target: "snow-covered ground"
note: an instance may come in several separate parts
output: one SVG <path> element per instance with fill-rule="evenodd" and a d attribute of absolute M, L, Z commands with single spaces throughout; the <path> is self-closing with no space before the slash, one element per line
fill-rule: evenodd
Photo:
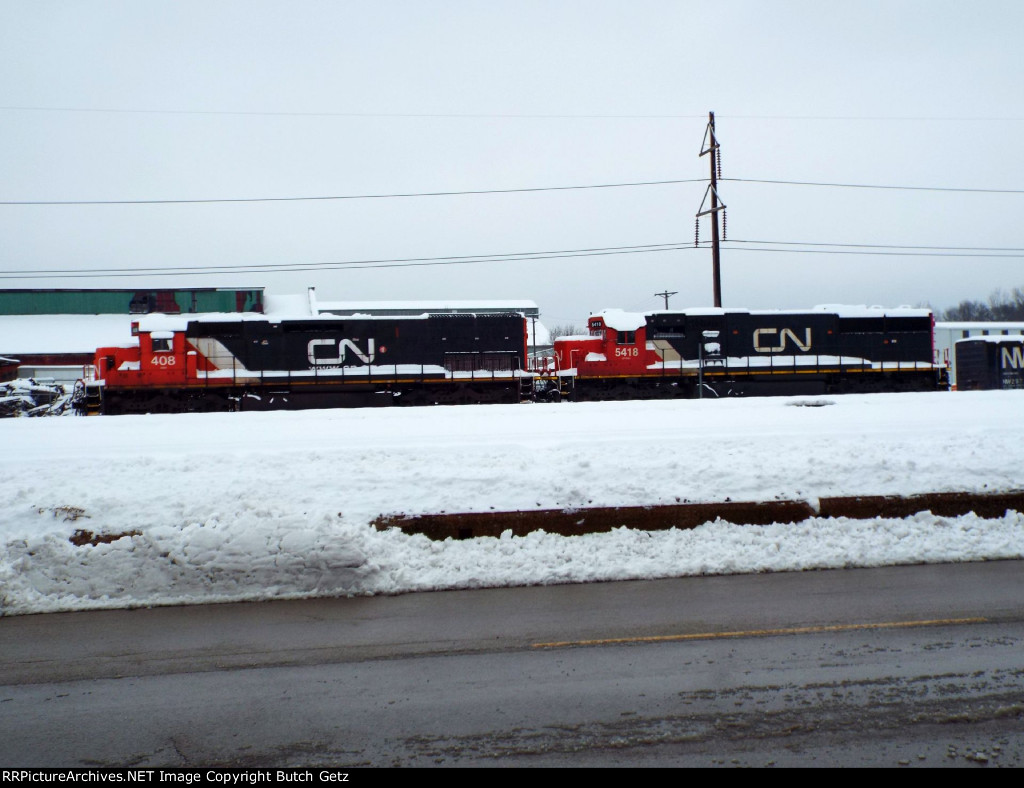
<path fill-rule="evenodd" d="M 1011 391 L 800 398 L 456 407 L 0 420 L 0 614 L 327 595 L 384 594 L 423 590 L 1024 557 L 1024 515 L 1012 512 L 997 520 L 924 514 L 908 519 L 853 520 L 818 518 L 799 524 L 741 526 L 719 521 L 689 531 L 642 532 L 625 529 L 574 538 L 548 534 L 440 542 L 371 527 L 378 515 L 646 505 L 692 501 L 814 500 L 822 496 L 1011 491 L 1024 488 L 1024 393 Z M 119 540 L 77 546 L 69 540 L 78 529 Z"/>

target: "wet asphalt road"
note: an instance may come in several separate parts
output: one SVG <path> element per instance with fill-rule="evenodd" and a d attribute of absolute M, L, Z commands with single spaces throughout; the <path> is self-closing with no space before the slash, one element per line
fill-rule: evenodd
<path fill-rule="evenodd" d="M 325 600 L 0 618 L 0 765 L 5 766 L 537 766 L 953 766 L 983 768 L 1024 765 L 1024 562 L 1002 562 L 419 594 L 390 598 Z"/>

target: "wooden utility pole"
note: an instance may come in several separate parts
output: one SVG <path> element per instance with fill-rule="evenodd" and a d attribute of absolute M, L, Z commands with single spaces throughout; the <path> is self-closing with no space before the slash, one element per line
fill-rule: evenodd
<path fill-rule="evenodd" d="M 663 292 L 654 294 L 655 296 L 662 297 L 665 303 L 665 309 L 668 310 L 668 298 L 673 295 L 677 294 L 677 291 L 665 291 Z"/>
<path fill-rule="evenodd" d="M 705 195 L 705 202 L 710 193 L 711 205 L 709 210 L 698 212 L 697 217 L 710 214 L 712 226 L 712 248 L 714 307 L 722 307 L 719 233 L 718 212 L 724 210 L 726 206 L 720 203 L 717 191 L 718 169 L 718 153 L 719 145 L 716 138 L 714 112 L 709 112 L 709 120 L 705 135 L 703 148 L 699 156 L 710 155 L 710 186 Z"/>

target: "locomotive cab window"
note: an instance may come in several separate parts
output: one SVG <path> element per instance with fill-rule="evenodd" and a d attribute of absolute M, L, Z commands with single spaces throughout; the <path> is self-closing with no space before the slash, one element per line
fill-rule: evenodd
<path fill-rule="evenodd" d="M 621 345 L 633 345 L 636 341 L 636 331 L 618 331 L 616 344 Z"/>
<path fill-rule="evenodd" d="M 172 338 L 168 337 L 158 337 L 154 336 L 152 339 L 152 352 L 156 353 L 161 352 L 172 352 L 173 348 L 172 343 Z"/>

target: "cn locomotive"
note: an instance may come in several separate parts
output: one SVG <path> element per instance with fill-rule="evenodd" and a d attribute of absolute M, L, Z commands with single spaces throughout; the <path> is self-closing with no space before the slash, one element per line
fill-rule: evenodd
<path fill-rule="evenodd" d="M 181 323 L 181 319 L 151 316 L 132 327 L 138 342 L 130 347 L 100 347 L 94 358 L 95 379 L 85 385 L 85 412 L 113 414 L 168 412 L 295 409 L 359 406 L 518 402 L 532 391 L 532 376 L 526 372 L 527 337 L 525 317 L 515 314 L 426 314 L 414 317 L 324 316 L 280 321 L 257 315 L 209 317 Z"/>
<path fill-rule="evenodd" d="M 256 315 L 208 317 L 186 321 L 152 315 L 138 323 L 136 345 L 97 349 L 94 380 L 87 382 L 82 409 L 91 414 L 291 409 L 357 406 L 500 403 L 542 400 L 592 400 L 822 394 L 940 390 L 948 388 L 946 368 L 935 360 L 933 316 L 929 310 L 904 308 L 819 307 L 801 312 L 695 309 L 634 314 L 612 309 L 590 315 L 587 335 L 556 338 L 550 364 L 529 361 L 527 322 L 522 314 L 424 314 L 416 317 L 322 316 L 288 320 Z"/>
<path fill-rule="evenodd" d="M 935 358 L 933 314 L 927 309 L 824 306 L 801 312 L 704 309 L 636 314 L 611 309 L 592 315 L 588 321 L 589 335 L 559 338 L 554 345 L 556 368 L 567 371 L 560 376 L 558 395 L 580 400 L 824 394 L 942 390 L 948 388 L 947 371 Z"/>

